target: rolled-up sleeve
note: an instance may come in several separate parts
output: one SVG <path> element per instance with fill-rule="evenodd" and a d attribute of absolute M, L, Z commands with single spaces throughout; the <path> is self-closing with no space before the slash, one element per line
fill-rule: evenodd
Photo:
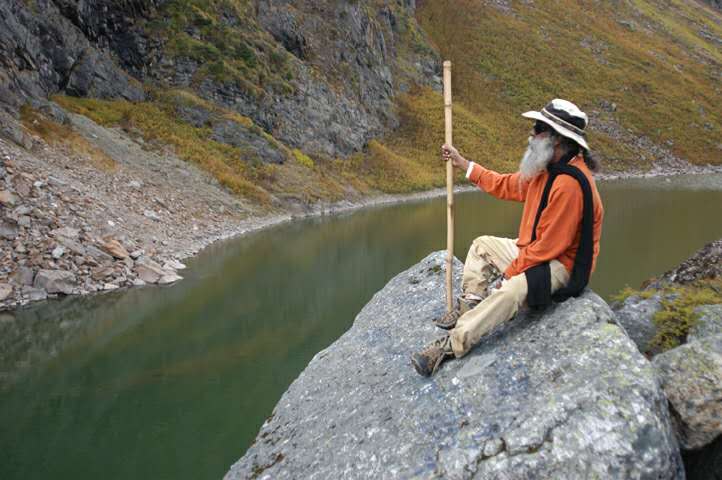
<path fill-rule="evenodd" d="M 471 161 L 467 172 L 467 178 L 482 190 L 499 199 L 523 202 L 525 200 L 528 187 L 528 182 L 521 182 L 519 173 L 509 174 L 502 174 L 485 168 Z"/>

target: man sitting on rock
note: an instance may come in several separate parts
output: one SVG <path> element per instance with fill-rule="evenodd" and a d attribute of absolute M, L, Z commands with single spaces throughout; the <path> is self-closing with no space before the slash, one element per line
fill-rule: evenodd
<path fill-rule="evenodd" d="M 420 375 L 429 376 L 436 372 L 443 361 L 452 356 L 459 358 L 465 355 L 492 329 L 512 318 L 525 302 L 532 308 L 542 308 L 550 304 L 552 300 L 561 301 L 580 294 L 587 284 L 598 255 L 603 215 L 603 207 L 592 174 L 599 166 L 591 156 L 584 136 L 589 117 L 576 106 L 567 100 L 554 99 L 540 111 L 525 112 L 522 116 L 536 120 L 518 172 L 513 174 L 499 174 L 467 160 L 451 145 L 442 146 L 442 157 L 457 167 L 466 171 L 466 177 L 495 198 L 525 202 L 517 240 L 482 235 L 474 241 L 469 250 L 463 270 L 462 293 L 455 310 L 434 321 L 437 326 L 450 330 L 449 334 L 435 341 L 423 350 L 412 355 L 412 364 Z"/>

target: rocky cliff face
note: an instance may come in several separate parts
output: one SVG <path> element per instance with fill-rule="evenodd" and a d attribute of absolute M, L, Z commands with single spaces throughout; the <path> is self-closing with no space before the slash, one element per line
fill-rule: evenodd
<path fill-rule="evenodd" d="M 105 1 L 83 2 L 39 0 L 31 2 L 20 0 L 9 0 L 0 4 L 0 101 L 14 107 L 30 99 L 38 100 L 61 91 L 73 95 L 105 98 L 119 97 L 131 100 L 143 100 L 144 94 L 141 85 L 127 74 L 120 66 L 115 52 L 120 50 L 118 36 L 134 36 L 133 15 L 141 15 L 152 2 L 115 2 Z M 128 55 L 136 58 L 143 53 L 130 49 Z"/>
<path fill-rule="evenodd" d="M 318 353 L 281 399 L 248 452 L 226 475 L 226 479 L 249 478 L 427 478 L 474 479 L 501 478 L 684 478 L 678 447 L 672 429 L 666 401 L 652 368 L 617 324 L 608 306 L 592 292 L 554 307 L 541 315 L 522 314 L 489 337 L 464 359 L 447 362 L 431 380 L 418 376 L 409 363 L 409 354 L 440 334 L 430 320 L 444 311 L 444 253 L 439 251 L 390 281 L 359 314 L 350 330 L 331 346 Z M 455 272 L 459 275 L 461 264 L 456 261 Z"/>
<path fill-rule="evenodd" d="M 327 157 L 344 156 L 361 149 L 369 139 L 399 125 L 394 106 L 395 93 L 417 83 L 438 85 L 439 60 L 413 19 L 415 2 L 276 1 L 272 0 L 226 2 L 222 5 L 171 0 L 138 1 L 10 0 L 0 5 L 0 101 L 12 112 L 27 101 L 41 104 L 49 95 L 60 92 L 73 96 L 143 100 L 146 95 L 141 82 L 161 88 L 187 88 L 210 100 L 252 118 L 256 124 L 290 146 Z"/>

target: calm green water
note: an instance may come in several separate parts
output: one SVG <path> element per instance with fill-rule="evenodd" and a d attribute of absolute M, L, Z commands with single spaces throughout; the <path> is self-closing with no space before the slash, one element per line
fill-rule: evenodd
<path fill-rule="evenodd" d="M 342 217 L 298 222 L 211 247 L 189 263 L 185 281 L 169 288 L 146 288 L 87 298 L 63 299 L 0 315 L 0 479 L 96 479 L 160 478 L 217 479 L 242 455 L 284 391 L 315 353 L 336 340 L 351 324 L 356 313 L 392 277 L 432 251 L 445 248 L 445 199 L 367 210 Z M 619 181 L 600 185 L 607 210 L 601 256 L 591 287 L 605 296 L 628 284 L 633 286 L 676 265 L 708 241 L 722 237 L 722 176 L 691 179 Z M 471 240 L 481 234 L 515 236 L 520 209 L 516 203 L 500 202 L 476 192 L 457 197 L 455 250 L 462 259 Z"/>

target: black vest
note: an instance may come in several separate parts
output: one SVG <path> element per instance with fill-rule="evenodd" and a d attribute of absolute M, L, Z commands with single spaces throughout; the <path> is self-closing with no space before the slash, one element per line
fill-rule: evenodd
<path fill-rule="evenodd" d="M 593 259 L 593 194 L 588 180 L 581 170 L 567 163 L 576 155 L 565 155 L 559 161 L 548 166 L 549 176 L 544 188 L 532 231 L 532 243 L 536 238 L 536 231 L 542 212 L 547 206 L 551 188 L 556 177 L 562 174 L 571 176 L 577 180 L 583 193 L 583 214 L 581 224 L 581 236 L 572 271 L 567 285 L 551 294 L 551 273 L 548 261 L 530 268 L 525 271 L 528 287 L 527 303 L 532 308 L 538 309 L 546 307 L 554 301 L 561 302 L 572 296 L 579 296 L 588 283 L 590 277 Z"/>

